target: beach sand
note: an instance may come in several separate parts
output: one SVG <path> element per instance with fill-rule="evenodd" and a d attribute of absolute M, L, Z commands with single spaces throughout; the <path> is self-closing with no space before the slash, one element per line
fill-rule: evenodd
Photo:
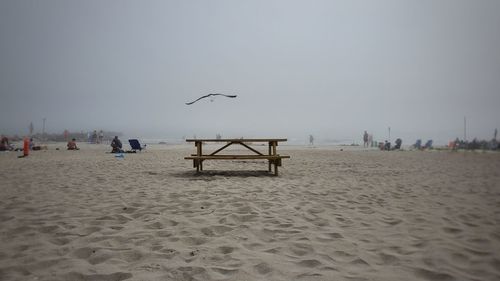
<path fill-rule="evenodd" d="M 263 161 L 205 162 L 206 171 L 197 176 L 191 162 L 182 158 L 194 152 L 194 146 L 149 146 L 146 152 L 116 158 L 105 145 L 81 145 L 81 151 L 54 150 L 57 146 L 64 148 L 65 144 L 51 144 L 48 151 L 34 151 L 28 158 L 18 159 L 15 152 L 0 153 L 0 280 L 500 280 L 500 153 L 430 151 L 397 151 L 353 150 L 330 147 L 315 148 L 280 146 L 279 153 L 292 156 L 283 160 L 279 178 L 260 172 L 268 167 Z"/>

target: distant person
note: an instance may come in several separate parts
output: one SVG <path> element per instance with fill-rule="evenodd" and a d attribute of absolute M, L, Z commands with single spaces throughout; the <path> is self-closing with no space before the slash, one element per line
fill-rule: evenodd
<path fill-rule="evenodd" d="M 384 146 L 384 150 L 390 150 L 391 148 L 391 143 L 389 141 L 385 140 Z"/>
<path fill-rule="evenodd" d="M 98 131 L 94 130 L 92 136 L 92 143 L 95 144 L 96 144 L 98 140 L 97 139 L 98 137 L 97 132 Z"/>
<path fill-rule="evenodd" d="M 68 141 L 67 146 L 67 150 L 79 150 L 79 149 L 76 144 L 76 139 L 74 138 L 71 139 L 73 140 Z"/>
<path fill-rule="evenodd" d="M 119 141 L 118 136 L 115 136 L 111 143 L 112 151 L 111 153 L 121 153 L 123 152 L 122 148 L 122 144 L 120 140 Z"/>
<path fill-rule="evenodd" d="M 314 144 L 314 139 L 313 135 L 310 135 L 309 138 L 310 145 L 313 146 Z"/>
<path fill-rule="evenodd" d="M 98 139 L 98 143 L 102 143 L 104 138 L 104 134 L 103 130 L 100 130 L 99 132 Z"/>
<path fill-rule="evenodd" d="M 402 141 L 402 139 L 398 138 L 397 140 L 396 138 L 395 144 L 393 148 L 393 150 L 397 150 L 401 149 Z"/>
<path fill-rule="evenodd" d="M 34 150 L 32 151 L 40 150 L 43 148 L 40 146 L 35 145 L 33 138 L 30 138 L 29 143 L 29 150 Z"/>
<path fill-rule="evenodd" d="M 363 137 L 364 144 L 364 147 L 368 147 L 368 141 L 369 137 L 367 132 L 365 129 Z"/>
<path fill-rule="evenodd" d="M 384 150 L 385 147 L 383 142 L 379 142 L 378 144 L 378 148 L 381 150 Z"/>
<path fill-rule="evenodd" d="M 9 143 L 9 141 L 7 137 L 2 135 L 1 137 L 0 146 L 0 151 L 8 151 L 13 150 L 13 148 Z"/>

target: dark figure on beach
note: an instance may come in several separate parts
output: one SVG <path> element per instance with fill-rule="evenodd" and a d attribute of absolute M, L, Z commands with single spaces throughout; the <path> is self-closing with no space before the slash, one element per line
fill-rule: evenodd
<path fill-rule="evenodd" d="M 393 147 L 393 151 L 394 150 L 398 149 L 397 150 L 401 149 L 402 141 L 400 138 L 396 139 L 395 144 L 395 146 Z"/>
<path fill-rule="evenodd" d="M 13 148 L 9 143 L 9 141 L 7 137 L 2 135 L 1 138 L 0 147 L 0 151 L 8 151 L 13 150 Z"/>
<path fill-rule="evenodd" d="M 76 144 L 76 140 L 74 137 L 72 140 L 68 141 L 67 145 L 67 149 L 70 150 L 79 150 L 79 149 Z"/>
<path fill-rule="evenodd" d="M 122 144 L 120 140 L 119 141 L 118 136 L 115 136 L 111 143 L 112 151 L 111 153 L 121 153 L 123 152 L 122 148 Z"/>
<path fill-rule="evenodd" d="M 314 145 L 314 139 L 313 135 L 310 135 L 309 137 L 309 141 L 310 145 Z"/>
<path fill-rule="evenodd" d="M 422 147 L 422 141 L 421 139 L 417 139 L 415 144 L 413 145 L 415 148 L 420 150 Z"/>
<path fill-rule="evenodd" d="M 35 145 L 35 143 L 33 139 L 34 138 L 30 138 L 29 143 L 29 150 L 34 150 L 32 151 L 41 150 L 42 148 L 42 147 L 38 145 Z"/>
<path fill-rule="evenodd" d="M 386 140 L 384 146 L 384 150 L 391 150 L 391 143 Z"/>
<path fill-rule="evenodd" d="M 364 132 L 363 139 L 364 143 L 364 147 L 368 147 L 369 146 L 368 144 L 369 136 L 366 130 Z"/>
<path fill-rule="evenodd" d="M 92 144 L 96 144 L 98 140 L 98 137 L 97 132 L 98 131 L 94 130 L 91 136 L 91 142 Z"/>

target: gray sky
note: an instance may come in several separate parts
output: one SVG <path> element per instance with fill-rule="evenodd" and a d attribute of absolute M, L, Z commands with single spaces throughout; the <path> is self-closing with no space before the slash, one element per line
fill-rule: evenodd
<path fill-rule="evenodd" d="M 390 1 L 139 1 L 36 1 L 0 0 L 0 133 L 27 133 L 30 121 L 34 122 L 36 132 L 41 130 L 42 118 L 47 118 L 47 131 L 54 132 L 101 129 L 122 131 L 127 134 L 149 137 L 215 136 L 216 132 L 227 136 L 307 138 L 310 133 L 318 139 L 360 139 L 364 130 L 369 130 L 379 140 L 385 139 L 390 125 L 392 138 L 401 137 L 408 144 L 418 138 L 445 141 L 463 136 L 463 117 L 467 116 L 469 137 L 492 138 L 494 128 L 500 128 L 500 1 L 438 1 L 432 0 Z M 239 95 L 236 99 L 217 98 L 214 102 L 206 100 L 187 107 L 184 103 L 203 95 L 216 92 Z"/>

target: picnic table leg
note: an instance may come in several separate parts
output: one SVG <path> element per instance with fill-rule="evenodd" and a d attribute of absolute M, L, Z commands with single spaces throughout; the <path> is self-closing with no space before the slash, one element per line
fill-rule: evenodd
<path fill-rule="evenodd" d="M 197 150 L 197 156 L 201 156 L 202 154 L 202 145 L 200 141 L 196 141 L 195 143 Z M 197 159 L 196 162 L 196 166 L 197 172 L 201 172 L 199 171 L 202 170 L 201 160 Z"/>
<path fill-rule="evenodd" d="M 277 155 L 277 151 L 276 149 L 277 143 L 278 142 L 274 141 L 272 143 L 272 155 L 275 156 Z M 278 176 L 278 162 L 275 158 L 275 160 L 273 160 L 275 173 L 275 176 Z"/>
<path fill-rule="evenodd" d="M 202 172 L 203 168 L 203 160 L 200 160 L 200 164 L 199 162 L 200 166 L 200 169 Z M 202 145 L 200 141 L 200 157 L 202 154 Z"/>
<path fill-rule="evenodd" d="M 269 158 L 268 163 L 268 171 L 271 172 L 272 170 L 272 162 Z M 269 144 L 269 153 L 267 154 L 271 155 L 272 150 L 272 146 L 270 141 Z"/>

